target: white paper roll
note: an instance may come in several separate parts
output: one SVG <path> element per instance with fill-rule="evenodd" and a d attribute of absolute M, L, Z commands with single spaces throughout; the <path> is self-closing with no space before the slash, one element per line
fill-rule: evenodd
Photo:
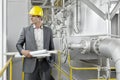
<path fill-rule="evenodd" d="M 30 52 L 31 55 L 35 55 L 42 54 L 46 54 L 47 52 L 47 50 L 37 50 L 39 51 L 34 51 Z"/>
<path fill-rule="evenodd" d="M 53 54 L 57 54 L 57 50 L 53 50 L 55 51 L 47 51 L 48 53 Z"/>

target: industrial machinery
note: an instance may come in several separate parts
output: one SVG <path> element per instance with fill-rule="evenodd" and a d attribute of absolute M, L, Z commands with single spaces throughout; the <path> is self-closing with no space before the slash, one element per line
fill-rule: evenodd
<path fill-rule="evenodd" d="M 82 67 L 88 67 L 90 68 L 90 65 L 98 67 L 99 68 L 95 71 L 89 71 L 87 69 L 84 71 L 78 69 L 77 71 L 73 69 L 73 77 L 70 78 L 70 80 L 87 80 L 91 78 L 104 79 L 108 80 L 113 77 L 114 79 L 116 74 L 116 79 L 118 80 L 120 79 L 119 68 L 119 58 L 120 60 L 119 47 L 120 43 L 119 36 L 119 28 L 118 24 L 116 24 L 116 22 L 119 23 L 118 21 L 114 21 L 115 16 L 120 15 L 116 13 L 118 10 L 119 1 L 110 0 L 106 1 L 102 0 L 74 0 L 76 1 L 71 0 L 65 1 L 67 0 L 63 0 L 63 4 L 62 9 L 55 13 L 54 12 L 56 11 L 54 8 L 53 17 L 53 23 L 51 24 L 53 28 L 52 28 L 54 33 L 56 49 L 61 49 L 62 51 L 61 60 L 62 58 L 62 69 L 68 72 L 69 74 L 69 70 L 66 70 L 71 66 L 67 66 L 70 64 L 68 63 L 67 62 L 68 54 L 69 54 L 71 58 L 70 62 L 71 61 L 72 66 Z M 111 68 L 115 66 L 115 70 Z M 115 26 L 116 28 L 118 31 L 115 30 Z M 118 32 L 118 33 L 114 33 L 114 31 L 117 32 Z M 59 44 L 56 43 L 60 42 L 59 43 Z M 84 73 L 85 71 L 87 72 L 85 73 Z"/>
<path fill-rule="evenodd" d="M 19 35 L 14 35 L 14 33 L 16 33 L 20 32 L 21 26 L 24 26 L 28 25 L 29 24 L 28 15 L 26 15 L 26 14 L 32 5 L 39 5 L 43 7 L 44 9 L 44 25 L 49 27 L 53 30 L 54 42 L 56 51 L 57 50 L 59 50 L 59 54 L 56 57 L 56 62 L 59 65 L 55 64 L 58 68 L 53 68 L 53 72 L 52 73 L 55 79 L 58 80 L 112 80 L 120 80 L 120 27 L 120 10 L 119 12 L 120 5 L 120 1 L 118 0 L 27 0 L 24 2 L 17 0 L 22 3 L 15 2 L 11 0 L 8 0 L 8 21 L 7 19 L 8 25 L 7 24 L 8 34 L 8 40 L 7 42 L 8 52 L 15 51 L 16 51 L 15 47 L 10 47 L 15 45 L 14 41 L 15 43 L 17 40 L 17 36 Z M 22 9 L 18 6 L 19 10 L 21 10 L 18 14 L 17 11 L 15 17 L 16 15 L 16 18 L 20 18 L 18 22 L 16 21 L 17 25 L 15 23 L 11 24 L 12 22 L 11 18 L 12 19 L 11 15 L 14 15 L 10 8 L 15 8 L 12 10 L 17 10 L 14 6 L 10 6 L 15 3 L 16 3 L 21 6 L 22 4 Z M 17 30 L 13 32 L 11 28 L 16 28 L 18 25 Z M 15 36 L 15 38 L 10 38 L 11 34 Z M 13 63 L 19 61 L 19 58 L 17 61 L 13 59 Z M 20 65 L 20 64 L 15 65 L 14 63 L 13 67 Z M 17 75 L 14 73 L 17 71 L 13 71 L 13 75 Z M 22 15 L 22 18 L 26 18 L 25 20 L 21 19 Z M 15 80 L 19 78 L 17 78 L 12 79 Z M 22 11 L 24 13 L 19 13 Z M 21 21 L 23 25 L 20 24 Z M 26 6 L 27 4 L 27 7 L 23 7 Z M 16 70 L 15 68 L 13 69 Z"/>

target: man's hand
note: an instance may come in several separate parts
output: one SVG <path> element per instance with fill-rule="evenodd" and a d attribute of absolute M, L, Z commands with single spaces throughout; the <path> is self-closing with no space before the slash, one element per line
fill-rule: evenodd
<path fill-rule="evenodd" d="M 30 51 L 28 50 L 22 50 L 21 53 L 26 57 L 31 58 L 32 56 L 31 54 L 30 56 Z"/>

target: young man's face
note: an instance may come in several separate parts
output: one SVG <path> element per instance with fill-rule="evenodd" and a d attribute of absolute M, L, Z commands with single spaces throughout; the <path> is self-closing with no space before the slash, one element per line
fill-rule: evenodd
<path fill-rule="evenodd" d="M 34 24 L 38 23 L 42 23 L 42 18 L 39 16 L 30 15 L 31 23 Z"/>

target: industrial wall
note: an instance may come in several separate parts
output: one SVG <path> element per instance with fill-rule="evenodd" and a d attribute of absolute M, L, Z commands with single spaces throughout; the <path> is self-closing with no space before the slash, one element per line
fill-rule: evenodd
<path fill-rule="evenodd" d="M 30 0 L 7 0 L 7 52 L 14 52 L 18 51 L 16 49 L 16 44 L 21 31 L 23 27 L 24 27 L 28 26 L 29 22 L 28 17 L 28 12 Z M 21 80 L 22 64 L 21 59 L 13 59 L 13 80 Z M 9 80 L 9 76 L 8 79 Z"/>

